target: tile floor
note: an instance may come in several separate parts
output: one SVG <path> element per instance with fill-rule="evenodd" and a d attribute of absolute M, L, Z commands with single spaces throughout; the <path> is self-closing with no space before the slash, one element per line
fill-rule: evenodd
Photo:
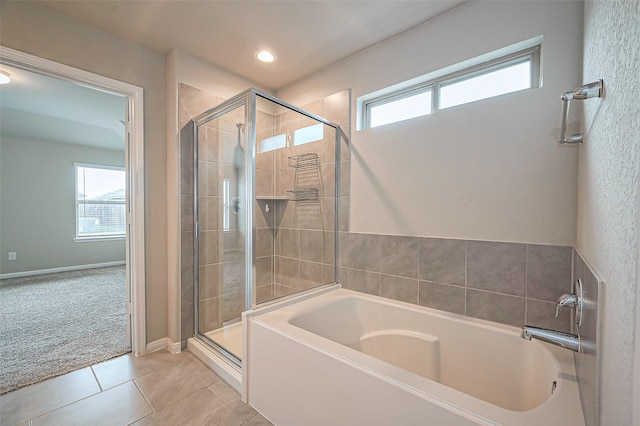
<path fill-rule="evenodd" d="M 176 425 L 263 426 L 272 424 L 250 406 L 241 402 L 240 395 L 188 351 L 173 355 L 164 350 L 136 358 L 130 354 L 14 391 L 0 396 L 0 426 L 77 425 Z"/>

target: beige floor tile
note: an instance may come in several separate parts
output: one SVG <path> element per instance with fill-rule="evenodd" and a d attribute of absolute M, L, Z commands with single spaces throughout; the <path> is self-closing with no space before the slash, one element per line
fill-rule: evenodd
<path fill-rule="evenodd" d="M 154 409 L 158 411 L 170 404 L 188 396 L 220 380 L 218 376 L 193 355 L 189 352 L 183 352 L 173 356 L 171 365 L 166 368 L 152 372 L 143 376 L 136 378 L 135 381 Z"/>
<path fill-rule="evenodd" d="M 169 425 L 196 426 L 209 425 L 207 426 L 221 425 L 228 426 L 241 425 L 244 421 L 242 418 L 234 414 L 231 406 L 213 393 L 210 389 L 204 388 L 199 391 L 165 407 L 161 410 L 135 423 L 135 426 L 152 425 Z"/>
<path fill-rule="evenodd" d="M 245 426 L 273 426 L 273 425 L 269 420 L 262 416 L 262 415 L 258 414 L 258 415 L 254 417 L 242 425 Z"/>
<path fill-rule="evenodd" d="M 209 389 L 226 402 L 236 402 L 240 400 L 240 394 L 228 384 L 222 380 L 221 380 L 208 387 Z"/>
<path fill-rule="evenodd" d="M 125 355 L 94 365 L 92 368 L 102 388 L 107 389 L 130 380 L 161 369 L 170 367 L 174 360 L 175 355 L 164 350 L 160 350 L 141 357 L 137 357 L 132 354 Z"/>
<path fill-rule="evenodd" d="M 5 394 L 0 397 L 0 419 L 2 425 L 15 425 L 46 413 L 91 395 L 98 393 L 100 389 L 89 367 L 70 373 Z"/>
<path fill-rule="evenodd" d="M 259 414 L 253 407 L 239 400 L 231 403 L 229 405 L 233 414 L 241 418 L 245 421 L 247 421 L 253 418 Z"/>
<path fill-rule="evenodd" d="M 73 425 L 90 425 L 94 426 L 111 425 L 116 426 L 127 425 L 146 416 L 150 415 L 153 411 L 133 382 L 128 382 L 71 404 L 36 418 L 32 420 L 32 426 Z"/>

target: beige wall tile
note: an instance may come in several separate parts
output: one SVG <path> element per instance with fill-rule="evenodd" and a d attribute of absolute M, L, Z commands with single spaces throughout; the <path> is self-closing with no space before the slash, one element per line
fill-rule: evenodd
<path fill-rule="evenodd" d="M 466 296 L 466 315 L 478 318 L 501 323 L 518 327 L 524 326 L 525 299 L 521 297 L 468 289 Z"/>
<path fill-rule="evenodd" d="M 467 241 L 467 287 L 520 296 L 525 296 L 525 244 L 478 241 Z"/>
<path fill-rule="evenodd" d="M 419 305 L 463 315 L 465 314 L 465 288 L 463 287 L 420 281 L 419 286 Z"/>
<path fill-rule="evenodd" d="M 415 304 L 418 304 L 418 280 L 389 275 L 381 274 L 380 289 L 380 295 L 392 299 Z"/>
<path fill-rule="evenodd" d="M 380 263 L 380 271 L 385 274 L 400 276 L 410 278 L 418 278 L 419 261 L 420 243 L 420 239 L 416 237 L 394 236 L 384 235 L 380 237 L 381 254 Z"/>

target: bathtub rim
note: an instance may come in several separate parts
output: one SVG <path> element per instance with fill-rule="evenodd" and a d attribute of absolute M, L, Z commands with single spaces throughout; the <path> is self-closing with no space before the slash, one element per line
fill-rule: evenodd
<path fill-rule="evenodd" d="M 505 421 L 523 425 L 528 424 L 526 417 L 549 409 L 557 411 L 560 419 L 565 404 L 576 404 L 582 420 L 582 414 L 572 353 L 540 341 L 526 342 L 537 346 L 549 355 L 557 371 L 557 386 L 555 392 L 538 406 L 526 411 L 518 411 L 506 409 L 442 384 L 417 375 L 337 342 L 294 325 L 289 322 L 293 317 L 305 312 L 306 304 L 300 307 L 299 303 L 309 301 L 319 307 L 332 303 L 338 300 L 353 297 L 371 300 L 375 303 L 399 307 L 423 314 L 438 316 L 443 319 L 464 323 L 502 333 L 520 339 L 519 328 L 480 319 L 362 293 L 342 288 L 338 285 L 310 294 L 306 294 L 295 300 L 288 300 L 276 306 L 270 306 L 268 310 L 247 311 L 246 320 L 245 347 L 249 353 L 249 322 L 255 322 L 265 328 L 355 367 L 368 372 L 393 385 L 401 387 L 431 402 L 455 412 L 464 417 L 470 417 L 481 424 L 498 425 Z M 250 402 L 248 391 L 248 382 L 251 378 L 243 374 L 243 397 Z"/>
<path fill-rule="evenodd" d="M 341 284 L 333 283 L 326 285 L 317 287 L 279 299 L 275 299 L 264 304 L 262 304 L 250 310 L 243 311 L 241 315 L 242 321 L 242 341 L 243 339 L 242 360 L 249 360 L 249 322 L 259 316 L 311 299 L 333 292 L 342 288 Z M 243 362 L 241 368 L 242 383 L 241 384 L 241 400 L 246 403 L 248 402 L 248 379 L 249 375 L 248 362 Z"/>

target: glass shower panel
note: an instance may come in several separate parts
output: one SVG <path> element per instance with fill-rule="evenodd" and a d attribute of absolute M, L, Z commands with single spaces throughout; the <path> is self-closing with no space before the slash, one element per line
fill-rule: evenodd
<path fill-rule="evenodd" d="M 195 118 L 197 144 L 194 151 L 195 287 L 196 301 L 196 336 L 240 366 L 242 347 L 241 314 L 244 310 L 280 297 L 336 281 L 336 246 L 337 224 L 336 211 L 340 163 L 336 127 L 313 115 L 323 112 L 322 101 L 312 104 L 315 110 L 306 113 L 251 88 Z"/>
<path fill-rule="evenodd" d="M 198 253 L 198 332 L 216 343 L 240 361 L 241 355 L 241 312 L 245 309 L 246 289 L 245 266 L 245 235 L 247 231 L 247 222 L 244 205 L 245 193 L 245 149 L 246 145 L 245 106 L 240 106 L 198 127 L 197 168 L 197 220 L 199 224 Z"/>
<path fill-rule="evenodd" d="M 260 303 L 335 281 L 336 179 L 336 129 L 318 120 L 258 96 L 256 118 L 256 203 L 255 207 L 256 231 L 256 302 Z"/>

